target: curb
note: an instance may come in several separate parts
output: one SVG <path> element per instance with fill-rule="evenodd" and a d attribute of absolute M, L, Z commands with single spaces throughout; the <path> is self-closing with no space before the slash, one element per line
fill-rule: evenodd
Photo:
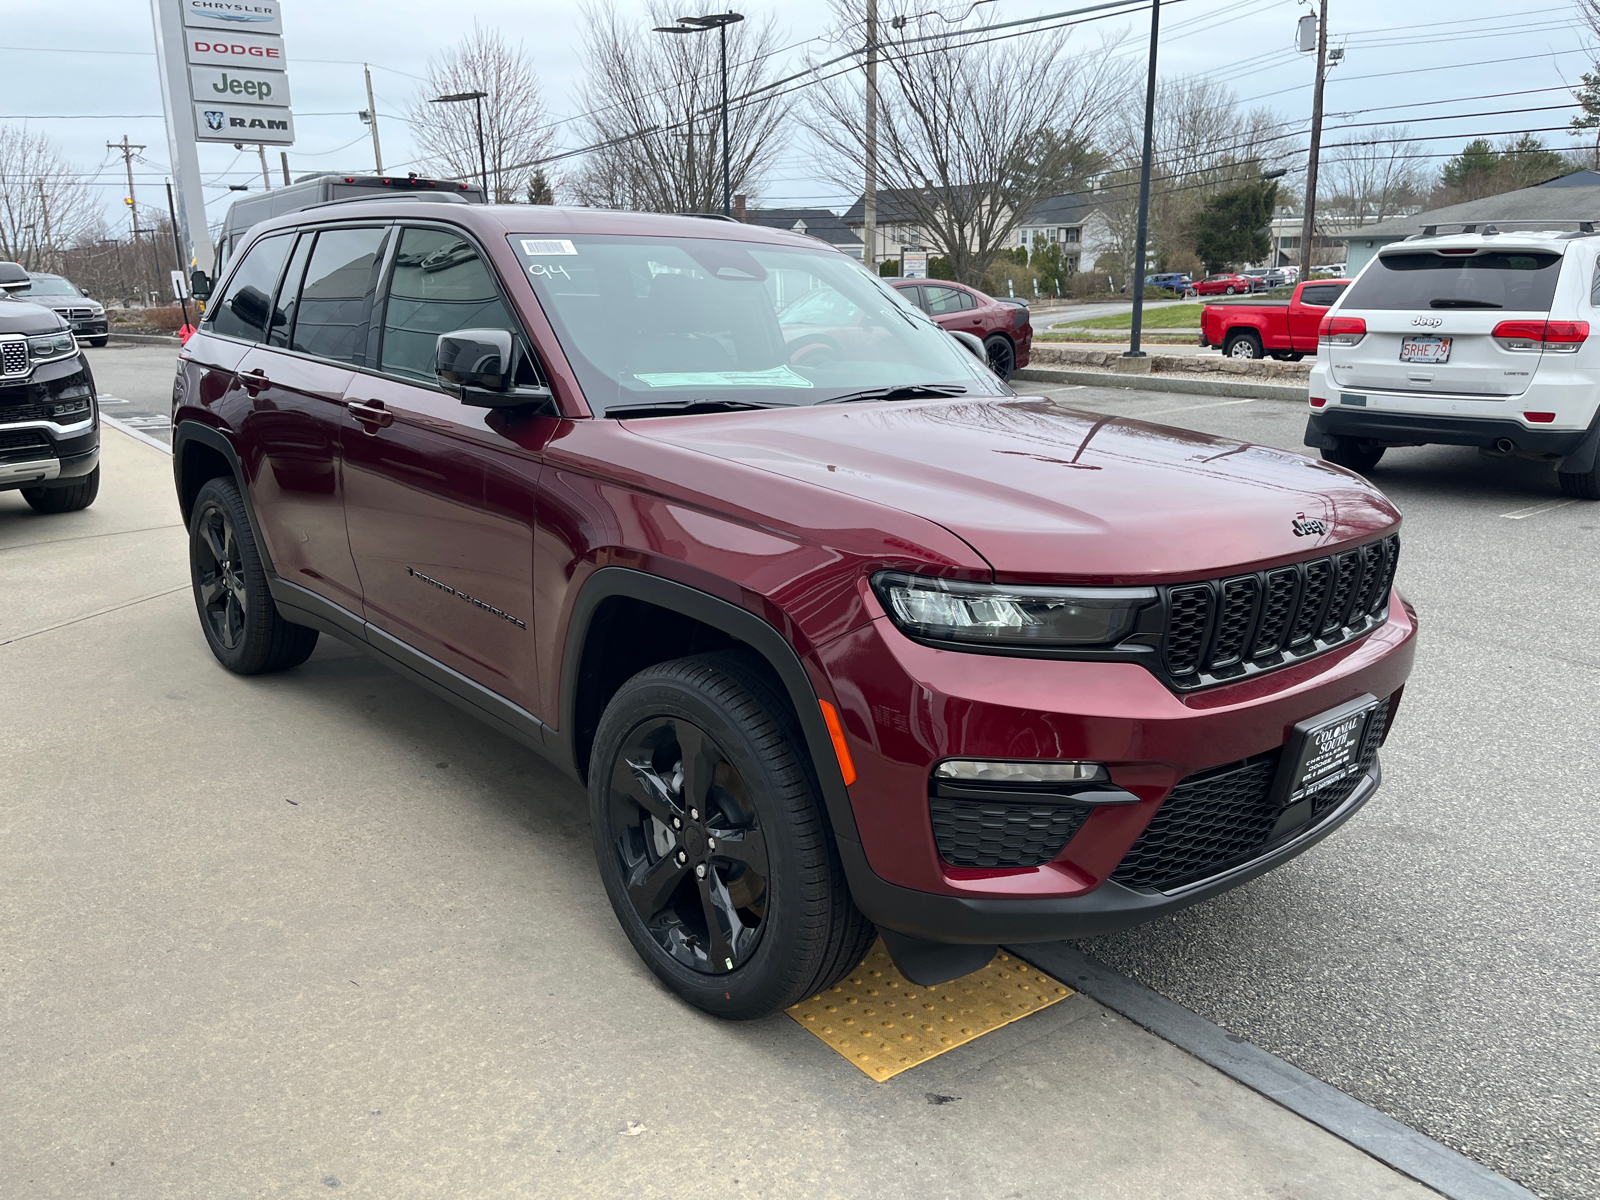
<path fill-rule="evenodd" d="M 1004 948 L 1301 1117 L 1451 1200 L 1537 1200 L 1532 1192 L 1244 1040 L 1098 962 L 1066 942 Z"/>
<path fill-rule="evenodd" d="M 149 344 L 166 345 L 181 347 L 181 342 L 174 336 L 137 334 L 110 332 L 107 336 L 110 341 L 120 341 L 141 344 Z"/>
<path fill-rule="evenodd" d="M 1271 399 L 1303 403 L 1308 403 L 1309 387 L 1244 381 L 1213 381 L 1144 374 L 1101 372 L 1028 367 L 1015 370 L 1011 378 L 1015 380 L 1050 383 L 1068 383 L 1088 386 L 1133 389 L 1200 395 Z"/>

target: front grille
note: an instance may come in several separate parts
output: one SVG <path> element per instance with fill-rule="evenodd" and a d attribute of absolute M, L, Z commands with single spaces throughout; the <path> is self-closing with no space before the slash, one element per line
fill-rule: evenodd
<path fill-rule="evenodd" d="M 934 795 L 930 799 L 933 830 L 941 857 L 951 865 L 965 867 L 1033 867 L 1054 860 L 1092 812 L 1091 807 L 1028 800 L 1024 796 L 1015 801 L 981 800 Z"/>
<path fill-rule="evenodd" d="M 64 315 L 70 320 L 87 320 L 95 316 L 92 309 L 80 307 L 67 309 Z"/>
<path fill-rule="evenodd" d="M 6 430 L 0 429 L 0 452 L 27 449 L 44 448 L 48 449 L 52 444 L 41 430 Z"/>
<path fill-rule="evenodd" d="M 1185 690 L 1234 679 L 1326 650 L 1369 631 L 1385 617 L 1397 561 L 1399 536 L 1392 536 L 1329 556 L 1275 569 L 1164 589 L 1165 618 L 1161 639 L 1161 659 L 1172 686 Z"/>
<path fill-rule="evenodd" d="M 29 370 L 27 344 L 23 339 L 0 342 L 0 375 L 11 377 L 27 375 Z"/>
<path fill-rule="evenodd" d="M 1282 753 L 1281 748 L 1235 764 L 1208 770 L 1186 778 L 1175 787 L 1110 878 L 1127 887 L 1144 890 L 1168 890 L 1202 879 L 1255 858 L 1269 846 L 1270 835 L 1282 811 L 1273 805 L 1272 787 Z M 1292 831 L 1300 835 L 1345 803 L 1370 769 L 1387 724 L 1390 700 L 1384 699 L 1369 722 L 1362 750 L 1361 771 L 1315 795 L 1310 823 Z"/>

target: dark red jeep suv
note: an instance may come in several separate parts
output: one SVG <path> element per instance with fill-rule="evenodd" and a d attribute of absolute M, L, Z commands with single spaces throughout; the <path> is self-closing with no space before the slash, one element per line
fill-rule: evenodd
<path fill-rule="evenodd" d="M 346 640 L 551 759 L 588 788 L 599 873 L 624 931 L 657 976 L 687 1001 L 724 1017 L 757 1017 L 821 990 L 855 965 L 879 930 L 909 978 L 934 984 L 981 965 L 995 946 L 1115 931 L 1219 893 L 1288 860 L 1334 830 L 1368 800 L 1414 651 L 1414 614 L 1393 589 L 1399 515 L 1360 477 L 1302 456 L 1020 397 L 884 281 L 808 237 L 693 218 L 391 199 L 328 204 L 254 227 L 179 361 L 173 411 L 176 490 L 190 533 L 194 596 L 205 637 L 224 667 L 249 674 L 303 663 L 321 632 Z"/>

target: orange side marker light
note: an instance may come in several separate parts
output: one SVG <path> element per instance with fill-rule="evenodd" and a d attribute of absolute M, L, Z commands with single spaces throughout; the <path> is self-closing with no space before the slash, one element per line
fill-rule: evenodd
<path fill-rule="evenodd" d="M 848 785 L 853 784 L 857 777 L 836 707 L 826 700 L 819 700 L 820 707 L 832 741 L 844 783 Z"/>

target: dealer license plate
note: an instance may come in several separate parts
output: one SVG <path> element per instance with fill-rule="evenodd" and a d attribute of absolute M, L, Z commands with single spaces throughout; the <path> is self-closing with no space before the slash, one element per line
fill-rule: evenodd
<path fill-rule="evenodd" d="M 1399 360 L 1408 363 L 1423 363 L 1442 364 L 1447 362 L 1450 354 L 1451 339 L 1446 337 L 1421 336 L 1403 338 Z"/>
<path fill-rule="evenodd" d="M 1284 808 L 1294 806 L 1343 781 L 1361 770 L 1361 756 L 1368 724 L 1380 701 L 1370 696 L 1366 696 L 1297 725 L 1286 752 L 1290 758 L 1286 790 L 1280 793 L 1280 801 Z"/>

